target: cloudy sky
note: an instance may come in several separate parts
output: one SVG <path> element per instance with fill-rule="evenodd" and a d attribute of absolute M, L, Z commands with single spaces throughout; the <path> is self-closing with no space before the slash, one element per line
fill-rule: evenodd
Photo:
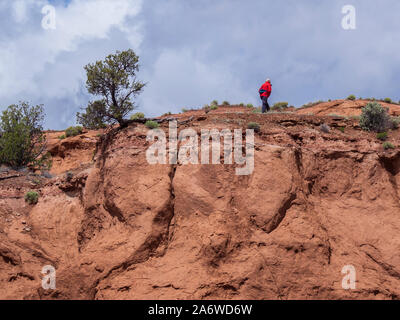
<path fill-rule="evenodd" d="M 0 0 L 0 110 L 21 100 L 45 105 L 46 115 L 45 128 L 62 129 L 75 123 L 75 113 L 91 99 L 86 90 L 84 66 L 118 50 L 133 48 L 140 57 L 140 79 L 148 83 L 143 94 L 138 98 L 139 110 L 145 112 L 147 116 L 155 116 L 169 111 L 178 112 L 183 108 L 200 107 L 214 99 L 259 104 L 258 89 L 267 76 L 274 82 L 271 102 L 286 101 L 296 106 L 315 100 L 342 98 L 352 94 L 357 96 L 400 99 L 400 18 L 400 1 L 396 0 L 312 0 L 196 0 Z M 342 25 L 344 5 L 353 5 L 356 10 L 356 30 L 343 30 Z M 56 8 L 56 29 L 44 29 L 42 8 L 49 4 Z"/>

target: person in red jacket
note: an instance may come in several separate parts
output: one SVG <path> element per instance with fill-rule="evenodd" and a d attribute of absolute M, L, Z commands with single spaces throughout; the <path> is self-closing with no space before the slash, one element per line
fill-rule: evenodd
<path fill-rule="evenodd" d="M 268 112 L 270 109 L 270 107 L 268 103 L 268 99 L 271 94 L 272 90 L 272 87 L 270 79 L 267 79 L 265 83 L 263 84 L 259 90 L 260 97 L 262 101 L 262 113 Z"/>

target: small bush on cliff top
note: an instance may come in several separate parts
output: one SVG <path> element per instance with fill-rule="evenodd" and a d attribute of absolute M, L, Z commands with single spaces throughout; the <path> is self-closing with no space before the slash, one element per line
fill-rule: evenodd
<path fill-rule="evenodd" d="M 360 119 L 360 126 L 363 130 L 370 131 L 383 132 L 387 130 L 387 129 L 391 127 L 390 117 L 388 114 L 387 110 L 382 107 L 379 103 L 375 102 L 370 102 L 362 109 L 362 113 Z"/>
<path fill-rule="evenodd" d="M 258 123 L 254 122 L 250 122 L 247 127 L 248 129 L 252 129 L 256 132 L 259 132 L 260 130 L 260 125 Z"/>
<path fill-rule="evenodd" d="M 213 110 L 219 109 L 218 108 L 218 106 L 216 105 L 211 105 L 210 109 Z"/>
<path fill-rule="evenodd" d="M 354 95 L 349 95 L 347 98 L 347 100 L 352 100 L 352 101 L 356 100 L 356 96 Z"/>
<path fill-rule="evenodd" d="M 218 106 L 218 101 L 217 100 L 214 100 L 211 102 L 211 106 L 215 105 L 213 106 Z"/>
<path fill-rule="evenodd" d="M 283 111 L 288 108 L 288 102 L 278 102 L 274 104 L 271 109 L 273 111 Z"/>
<path fill-rule="evenodd" d="M 72 127 L 74 126 L 67 128 L 65 132 L 65 136 L 68 137 L 73 137 L 82 134 L 83 130 L 84 129 L 80 126 Z"/>
<path fill-rule="evenodd" d="M 248 108 L 253 108 L 254 107 L 253 104 L 250 103 L 245 106 Z"/>
<path fill-rule="evenodd" d="M 392 129 L 398 129 L 400 125 L 400 116 L 396 116 L 398 117 L 392 117 L 391 120 L 392 125 Z"/>
<path fill-rule="evenodd" d="M 134 114 L 129 118 L 132 120 L 143 119 L 145 118 L 145 114 L 141 112 L 138 112 Z"/>
<path fill-rule="evenodd" d="M 145 126 L 150 129 L 155 129 L 159 127 L 159 124 L 158 123 L 154 121 L 148 120 L 147 122 L 146 120 Z"/>
<path fill-rule="evenodd" d="M 383 148 L 386 150 L 390 149 L 394 149 L 395 148 L 393 144 L 389 142 L 384 142 L 383 144 Z"/>
<path fill-rule="evenodd" d="M 392 99 L 390 98 L 386 98 L 385 97 L 384 102 L 388 103 L 392 103 Z"/>
<path fill-rule="evenodd" d="M 222 105 L 226 106 L 230 106 L 230 103 L 228 101 L 224 101 L 223 100 Z"/>
<path fill-rule="evenodd" d="M 33 191 L 30 191 L 25 194 L 25 201 L 32 205 L 33 204 L 37 204 L 38 202 L 38 200 L 39 196 L 37 192 Z"/>
<path fill-rule="evenodd" d="M 387 132 L 380 132 L 382 133 L 377 133 L 377 139 L 382 140 L 380 141 L 384 141 L 386 140 L 388 136 Z"/>

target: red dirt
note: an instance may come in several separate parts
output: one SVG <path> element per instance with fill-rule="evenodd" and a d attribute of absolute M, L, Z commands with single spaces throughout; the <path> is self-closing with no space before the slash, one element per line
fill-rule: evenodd
<path fill-rule="evenodd" d="M 61 131 L 53 132 L 47 132 L 46 135 L 49 151 L 52 156 L 53 164 L 50 173 L 53 174 L 59 174 L 67 171 L 76 169 L 80 167 L 84 167 L 91 164 L 94 154 L 96 143 L 104 130 L 92 130 L 88 131 L 84 131 L 84 133 L 75 137 L 70 137 L 63 139 L 58 138 L 66 133 Z"/>
<path fill-rule="evenodd" d="M 182 121 L 179 130 L 190 127 L 199 132 L 203 128 L 246 128 L 249 122 L 259 122 L 261 129 L 255 136 L 255 170 L 251 176 L 235 176 L 235 165 L 148 165 L 145 154 L 149 144 L 146 140 L 147 129 L 141 124 L 132 123 L 122 130 L 114 130 L 100 139 L 96 131 L 60 141 L 56 137 L 62 133 L 49 133 L 50 145 L 54 158 L 53 178 L 37 177 L 4 169 L 0 176 L 0 298 L 5 299 L 400 299 L 400 219 L 400 166 L 399 131 L 389 132 L 389 139 L 397 148 L 386 152 L 374 134 L 361 131 L 356 120 L 338 117 L 304 115 L 302 110 L 295 113 L 255 114 L 246 108 L 226 107 L 205 114 L 203 110 L 168 116 Z M 41 285 L 41 270 L 44 265 L 53 265 L 56 270 L 56 290 L 44 290 Z M 342 267 L 352 264 L 356 270 L 356 290 L 342 289 Z M 38 205 L 26 205 L 23 194 L 32 189 L 40 193 Z M 342 108 L 326 110 L 327 114 L 348 112 L 347 104 L 341 104 Z M 319 127 L 324 122 L 332 128 L 329 134 L 321 132 Z M 322 106 L 315 106 L 313 113 L 324 113 Z M 96 156 L 91 158 L 98 139 Z M 166 130 L 169 124 L 163 123 L 161 127 Z"/>

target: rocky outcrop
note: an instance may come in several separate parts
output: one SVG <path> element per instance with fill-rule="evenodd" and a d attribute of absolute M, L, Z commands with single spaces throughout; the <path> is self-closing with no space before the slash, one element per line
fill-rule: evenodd
<path fill-rule="evenodd" d="M 400 299 L 400 218 L 400 151 L 385 151 L 374 135 L 360 131 L 353 120 L 290 114 L 215 113 L 209 112 L 179 126 L 179 130 L 190 127 L 199 132 L 203 128 L 245 128 L 248 122 L 258 122 L 262 128 L 255 138 L 255 170 L 250 176 L 235 176 L 236 164 L 200 165 L 148 164 L 145 153 L 149 146 L 144 126 L 133 123 L 121 130 L 115 129 L 99 140 L 91 167 L 82 167 L 71 174 L 62 174 L 33 185 L 27 175 L 0 181 L 0 297 L 4 299 L 350 299 Z M 56 290 L 44 290 L 41 285 L 41 270 L 46 264 L 56 267 Z M 342 267 L 352 264 L 356 271 L 356 290 L 342 289 Z M 23 196 L 28 189 L 36 189 L 40 195 L 38 205 L 30 206 L 24 202 Z M 318 126 L 325 121 L 332 129 L 330 133 L 322 133 Z M 393 132 L 390 139 L 396 144 L 399 133 Z M 336 128 L 339 123 L 345 127 L 345 134 Z M 166 123 L 161 128 L 168 130 Z"/>

